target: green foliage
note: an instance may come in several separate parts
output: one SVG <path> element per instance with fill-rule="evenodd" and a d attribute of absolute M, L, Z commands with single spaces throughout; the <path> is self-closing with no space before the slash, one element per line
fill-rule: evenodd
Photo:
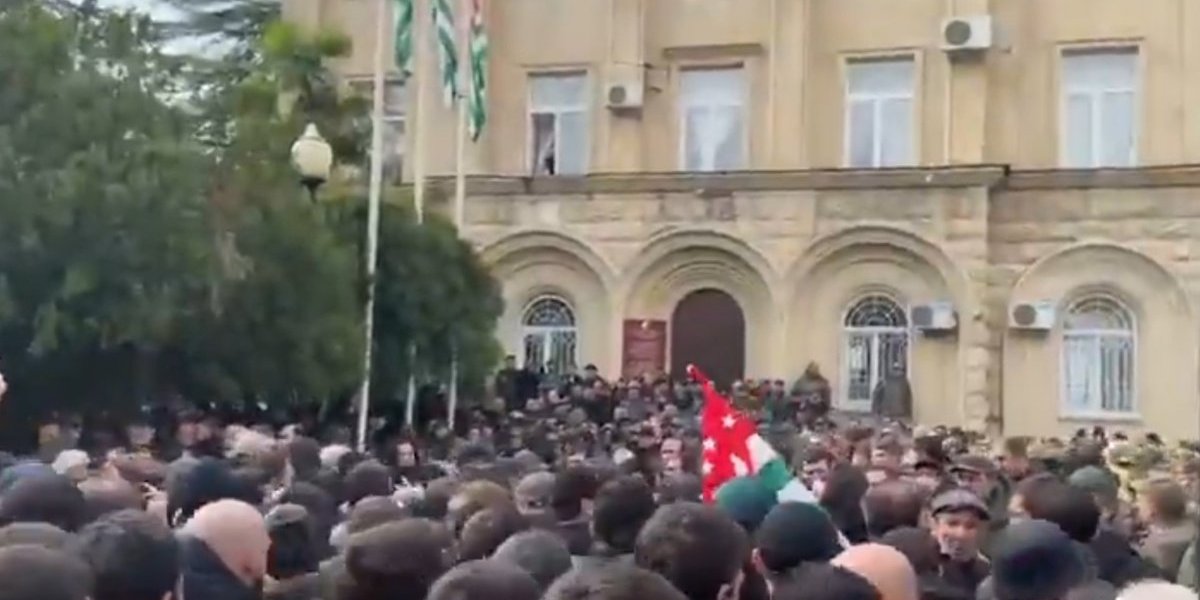
<path fill-rule="evenodd" d="M 129 399 L 153 385 L 153 356 L 177 342 L 180 322 L 202 310 L 211 262 L 209 216 L 202 194 L 206 165 L 200 150 L 189 141 L 187 120 L 157 97 L 169 80 L 172 62 L 156 53 L 147 34 L 148 22 L 133 15 L 53 13 L 33 2 L 14 2 L 0 11 L 0 104 L 0 287 L 0 352 L 14 381 L 14 404 L 33 403 L 32 394 L 22 394 L 23 387 L 78 401 L 107 397 Z"/>
<path fill-rule="evenodd" d="M 342 165 L 363 166 L 369 129 L 364 100 L 343 95 L 324 64 L 348 50 L 346 38 L 331 32 L 308 33 L 268 20 L 255 26 L 232 24 L 219 30 L 257 37 L 240 77 L 215 80 L 190 57 L 174 58 L 161 53 L 162 32 L 142 16 L 84 8 L 62 9 L 34 0 L 13 0 L 0 6 L 0 153 L 0 353 L 11 388 L 0 423 L 11 427 L 38 413 L 87 407 L 118 411 L 177 395 L 198 402 L 319 403 L 352 395 L 361 372 L 365 200 L 359 191 L 313 204 L 298 184 L 289 162 L 290 146 L 309 121 L 317 124 Z M 502 307 L 496 285 L 471 249 L 444 220 L 415 223 L 408 198 L 392 198 L 383 212 L 376 308 L 375 397 L 402 398 L 409 372 L 423 381 L 445 381 L 453 351 L 460 359 L 461 381 L 475 387 L 497 359 L 492 329 Z M 418 362 L 410 365 L 408 348 L 416 345 Z"/>
<path fill-rule="evenodd" d="M 427 215 L 423 226 L 416 223 L 409 199 L 406 195 L 382 206 L 378 269 L 377 273 L 373 397 L 382 401 L 404 398 L 409 372 L 414 373 L 420 382 L 444 382 L 449 379 L 452 356 L 458 355 L 460 383 L 467 389 L 476 388 L 499 360 L 499 348 L 492 333 L 503 306 L 498 286 L 469 244 L 459 238 L 453 225 L 438 215 Z M 366 220 L 365 200 L 360 198 L 345 207 L 350 212 L 342 221 L 343 236 L 362 238 Z M 416 345 L 417 363 L 411 364 L 409 344 Z"/>

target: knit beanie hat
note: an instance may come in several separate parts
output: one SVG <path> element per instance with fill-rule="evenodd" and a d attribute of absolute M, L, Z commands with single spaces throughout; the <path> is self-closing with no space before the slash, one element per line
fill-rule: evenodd
<path fill-rule="evenodd" d="M 1098 496 L 1115 500 L 1118 495 L 1118 483 L 1113 474 L 1099 467 L 1093 466 L 1086 466 L 1077 470 L 1069 476 L 1068 481 L 1070 485 Z"/>
<path fill-rule="evenodd" d="M 743 476 L 734 478 L 721 485 L 715 495 L 716 505 L 748 532 L 755 532 L 767 514 L 777 503 L 777 495 L 754 476 Z"/>
<path fill-rule="evenodd" d="M 992 562 L 992 575 L 995 600 L 1057 600 L 1082 581 L 1085 574 L 1085 563 L 1076 545 L 1064 531 L 1051 522 L 1039 520 L 1028 520 L 1012 524 L 1002 532 L 993 549 Z"/>
<path fill-rule="evenodd" d="M 775 573 L 784 573 L 805 563 L 819 562 L 824 563 L 831 560 L 843 550 L 836 527 L 825 512 L 817 505 L 795 502 L 786 502 L 777 505 L 766 515 L 756 533 L 756 545 L 764 567 Z"/>

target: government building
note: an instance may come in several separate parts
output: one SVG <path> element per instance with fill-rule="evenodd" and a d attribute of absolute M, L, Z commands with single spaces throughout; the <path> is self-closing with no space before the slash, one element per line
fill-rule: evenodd
<path fill-rule="evenodd" d="M 462 233 L 475 244 L 503 286 L 506 309 L 496 332 L 517 359 L 562 370 L 592 363 L 608 376 L 701 364 L 721 381 L 744 377 L 795 380 L 810 362 L 818 363 L 842 408 L 865 410 L 879 381 L 900 372 L 912 383 L 917 421 L 1040 436 L 1061 435 L 1095 423 L 1127 431 L 1152 430 L 1172 439 L 1200 436 L 1200 1 L 1187 0 L 485 0 L 490 43 L 487 129 L 466 151 L 467 195 Z M 411 174 L 412 127 L 424 127 L 429 208 L 453 213 L 456 111 L 443 105 L 436 81 L 412 90 L 396 79 L 388 88 L 389 153 Z M 335 66 L 350 85 L 370 85 L 377 18 L 375 0 L 286 0 L 287 17 L 304 26 L 339 28 L 353 38 L 355 51 Z M 419 18 L 419 39 L 430 39 L 430 18 Z M 426 72 L 436 71 L 434 53 L 425 52 Z M 424 115 L 412 120 L 419 92 Z"/>

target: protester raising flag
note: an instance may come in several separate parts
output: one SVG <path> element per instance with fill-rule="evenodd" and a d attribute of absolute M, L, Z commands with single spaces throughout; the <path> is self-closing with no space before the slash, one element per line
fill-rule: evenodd
<path fill-rule="evenodd" d="M 703 439 L 703 459 L 702 468 L 704 501 L 712 503 L 719 487 L 731 479 L 745 475 L 753 475 L 781 501 L 816 502 L 816 498 L 807 487 L 793 476 L 784 461 L 758 433 L 754 421 L 736 410 L 727 398 L 717 392 L 711 380 L 693 365 L 688 365 L 688 374 L 703 387 L 704 397 L 701 424 Z"/>

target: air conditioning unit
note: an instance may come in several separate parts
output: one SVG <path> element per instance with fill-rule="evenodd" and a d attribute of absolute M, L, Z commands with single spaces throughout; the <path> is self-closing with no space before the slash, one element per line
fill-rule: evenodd
<path fill-rule="evenodd" d="M 994 42 L 994 36 L 993 21 L 991 15 L 976 15 L 950 18 L 943 20 L 941 30 L 941 44 L 942 50 L 950 53 L 974 51 L 981 51 L 991 48 Z"/>
<path fill-rule="evenodd" d="M 644 83 L 639 79 L 629 78 L 611 82 L 606 89 L 606 103 L 609 110 L 620 111 L 640 110 L 643 106 L 645 89 Z"/>
<path fill-rule="evenodd" d="M 954 330 L 958 324 L 956 310 L 951 302 L 934 302 L 912 306 L 910 316 L 914 329 L 924 332 L 942 332 Z"/>
<path fill-rule="evenodd" d="M 1009 322 L 1012 329 L 1031 331 L 1049 331 L 1054 327 L 1056 316 L 1056 308 L 1054 302 L 1049 301 L 1018 303 L 1012 306 L 1009 315 Z"/>

